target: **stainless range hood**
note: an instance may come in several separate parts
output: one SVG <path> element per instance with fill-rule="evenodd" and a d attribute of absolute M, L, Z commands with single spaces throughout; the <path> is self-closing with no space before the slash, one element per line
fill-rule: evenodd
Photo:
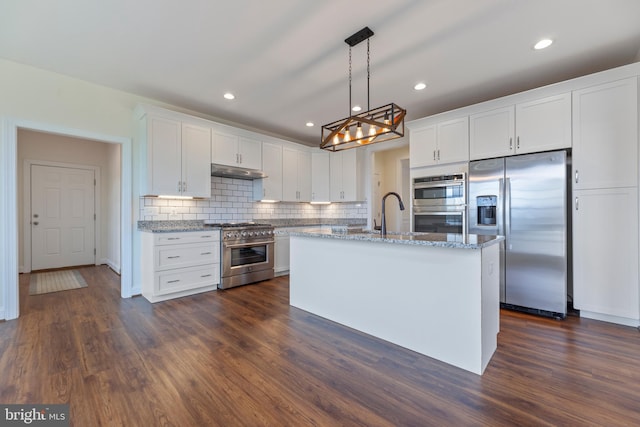
<path fill-rule="evenodd" d="M 250 180 L 265 178 L 266 176 L 263 171 L 252 169 L 243 168 L 234 166 L 230 166 L 218 164 L 211 164 L 211 176 L 217 176 L 241 179 Z"/>

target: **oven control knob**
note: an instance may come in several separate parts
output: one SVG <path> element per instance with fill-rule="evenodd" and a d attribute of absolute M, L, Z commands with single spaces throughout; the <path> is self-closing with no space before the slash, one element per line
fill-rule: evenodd
<path fill-rule="evenodd" d="M 254 236 L 254 232 L 248 232 L 248 236 L 250 237 Z"/>
<path fill-rule="evenodd" d="M 244 237 L 248 236 L 247 235 L 247 233 L 248 232 L 245 231 L 241 232 L 241 236 Z"/>

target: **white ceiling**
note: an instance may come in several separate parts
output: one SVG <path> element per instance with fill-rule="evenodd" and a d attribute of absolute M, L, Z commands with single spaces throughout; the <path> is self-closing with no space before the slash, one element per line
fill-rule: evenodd
<path fill-rule="evenodd" d="M 371 39 L 371 108 L 394 102 L 407 110 L 409 120 L 640 60 L 640 0 L 223 0 L 0 0 L 0 57 L 144 96 L 311 145 L 319 145 L 321 125 L 348 116 L 348 46 L 343 40 L 367 25 L 376 33 Z M 353 47 L 353 102 L 366 106 L 366 42 Z M 556 40 L 547 50 L 533 51 L 532 45 L 543 36 Z M 427 89 L 416 93 L 412 87 L 419 81 L 427 82 Z M 233 102 L 222 98 L 227 90 L 237 95 Z M 317 124 L 312 129 L 305 126 L 307 120 Z"/>

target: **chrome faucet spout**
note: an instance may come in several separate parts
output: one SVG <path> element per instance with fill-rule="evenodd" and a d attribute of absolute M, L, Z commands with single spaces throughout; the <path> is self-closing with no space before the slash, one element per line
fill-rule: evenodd
<path fill-rule="evenodd" d="M 381 221 L 381 234 L 383 237 L 387 235 L 386 219 L 385 208 L 386 198 L 391 195 L 395 196 L 398 200 L 400 209 L 401 211 L 405 209 L 404 205 L 399 194 L 395 192 L 389 192 L 382 197 Z"/>

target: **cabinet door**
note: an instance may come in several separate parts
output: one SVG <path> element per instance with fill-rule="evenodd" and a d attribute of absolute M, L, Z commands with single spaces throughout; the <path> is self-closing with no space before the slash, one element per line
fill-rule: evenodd
<path fill-rule="evenodd" d="M 476 114 L 470 116 L 470 158 L 473 160 L 506 156 L 514 154 L 515 113 L 513 106 L 510 106 Z"/>
<path fill-rule="evenodd" d="M 352 149 L 341 152 L 342 157 L 342 177 L 343 201 L 355 202 L 365 200 L 364 193 L 364 187 L 361 164 L 363 159 L 362 151 L 358 149 Z"/>
<path fill-rule="evenodd" d="M 282 201 L 289 201 L 293 202 L 298 201 L 298 188 L 297 179 L 298 171 L 297 167 L 298 155 L 298 151 L 294 149 L 283 147 L 283 194 Z"/>
<path fill-rule="evenodd" d="M 628 187 L 637 185 L 638 143 L 638 109 L 637 78 L 630 78 L 573 92 L 573 169 L 574 189 Z"/>
<path fill-rule="evenodd" d="M 330 200 L 329 184 L 330 156 L 332 154 L 325 152 L 314 152 L 311 154 L 311 158 L 312 166 L 311 164 L 312 178 L 311 176 L 312 190 L 311 201 L 316 202 L 326 202 Z"/>
<path fill-rule="evenodd" d="M 342 154 L 345 152 L 333 152 L 329 153 L 330 159 L 330 200 L 333 202 L 339 202 L 344 201 L 343 190 L 343 159 Z"/>
<path fill-rule="evenodd" d="M 297 167 L 298 201 L 303 202 L 307 202 L 311 201 L 311 191 L 312 187 L 311 174 L 312 167 L 311 162 L 311 153 L 304 151 L 299 151 L 297 159 Z"/>
<path fill-rule="evenodd" d="M 238 137 L 230 134 L 221 133 L 214 130 L 213 134 L 212 151 L 212 163 L 231 166 L 237 166 L 239 161 L 238 152 Z"/>
<path fill-rule="evenodd" d="M 148 132 L 147 151 L 148 157 L 147 161 L 148 183 L 148 195 L 181 195 L 181 122 L 176 120 L 167 119 L 155 116 L 148 116 Z"/>
<path fill-rule="evenodd" d="M 425 128 L 410 130 L 410 168 L 434 165 L 437 163 L 437 129 L 436 124 Z"/>
<path fill-rule="evenodd" d="M 262 143 L 261 141 L 244 137 L 239 137 L 239 154 L 240 166 L 246 168 L 260 170 L 262 166 Z"/>
<path fill-rule="evenodd" d="M 266 200 L 281 201 L 283 198 L 283 157 L 282 146 L 278 144 L 264 142 L 262 147 L 263 151 L 263 158 L 262 169 L 267 176 L 268 177 L 262 179 L 262 193 L 257 199 Z"/>
<path fill-rule="evenodd" d="M 638 262 L 638 195 L 636 187 L 629 188 L 574 191 L 573 222 L 573 273 L 574 307 L 581 310 L 633 319 L 639 319 Z"/>
<path fill-rule="evenodd" d="M 182 128 L 182 195 L 185 196 L 211 198 L 211 168 L 210 164 L 211 152 L 211 132 L 210 128 L 183 123 Z"/>
<path fill-rule="evenodd" d="M 443 164 L 456 162 L 469 161 L 469 127 L 468 116 L 463 118 L 455 119 L 437 124 L 437 141 L 438 139 L 436 158 L 438 163 Z"/>
<path fill-rule="evenodd" d="M 566 93 L 516 105 L 516 150 L 518 154 L 538 152 L 571 147 L 571 93 Z"/>

